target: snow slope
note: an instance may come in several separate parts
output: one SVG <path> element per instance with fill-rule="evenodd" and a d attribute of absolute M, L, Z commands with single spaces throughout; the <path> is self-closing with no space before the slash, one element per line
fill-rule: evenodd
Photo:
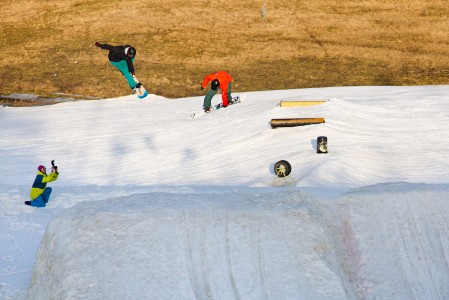
<path fill-rule="evenodd" d="M 424 86 L 420 87 L 353 87 L 272 91 L 247 93 L 245 102 L 196 119 L 189 116 L 202 105 L 202 97 L 169 100 L 153 95 L 143 101 L 131 96 L 114 99 L 63 103 L 51 106 L 20 108 L 0 107 L 0 162 L 3 167 L 0 188 L 0 299 L 26 298 L 35 299 L 113 298 L 126 299 L 444 299 L 449 297 L 449 235 L 447 199 L 449 189 L 446 157 L 449 145 L 444 139 L 448 134 L 448 86 Z M 39 209 L 24 206 L 38 164 L 48 164 L 54 158 L 62 175 L 52 184 L 53 193 L 47 208 Z M 291 117 L 324 117 L 327 123 L 301 127 L 270 129 L 270 119 Z M 287 159 L 293 167 L 291 177 L 297 182 L 291 187 L 272 187 L 274 162 Z M 279 100 L 328 99 L 325 104 L 305 107 L 280 108 Z M 329 154 L 316 154 L 316 136 L 328 136 Z"/>

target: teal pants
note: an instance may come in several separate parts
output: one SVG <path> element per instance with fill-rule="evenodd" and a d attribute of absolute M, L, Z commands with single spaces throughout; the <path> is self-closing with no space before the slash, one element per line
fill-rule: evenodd
<path fill-rule="evenodd" d="M 214 90 L 210 89 L 205 96 L 205 98 L 203 104 L 203 108 L 205 109 L 211 107 L 211 102 L 213 97 L 217 92 L 217 90 Z M 228 84 L 228 88 L 226 92 L 227 97 L 228 101 L 230 101 L 232 100 L 231 95 L 232 84 L 230 81 Z M 222 99 L 224 96 L 225 95 L 222 95 Z"/>
<path fill-rule="evenodd" d="M 123 60 L 118 62 L 110 61 L 112 65 L 120 71 L 124 76 L 127 81 L 127 82 L 131 89 L 133 89 L 136 87 L 137 83 L 134 79 L 130 73 L 128 69 L 128 66 L 125 60 Z"/>

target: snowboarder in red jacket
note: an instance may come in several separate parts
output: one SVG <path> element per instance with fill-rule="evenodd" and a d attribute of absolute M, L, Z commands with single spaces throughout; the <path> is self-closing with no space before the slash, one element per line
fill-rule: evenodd
<path fill-rule="evenodd" d="M 205 88 L 210 81 L 211 83 L 211 89 L 207 93 L 204 100 L 203 106 L 204 112 L 209 112 L 211 109 L 211 101 L 214 95 L 221 89 L 223 107 L 227 107 L 232 100 L 231 91 L 233 79 L 231 75 L 225 71 L 219 71 L 205 76 L 201 85 L 201 91 Z"/>

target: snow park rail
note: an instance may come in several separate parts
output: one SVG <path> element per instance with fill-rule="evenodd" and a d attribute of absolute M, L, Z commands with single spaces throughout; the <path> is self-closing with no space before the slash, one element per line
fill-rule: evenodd
<path fill-rule="evenodd" d="M 297 100 L 293 101 L 285 100 L 281 100 L 280 103 L 280 107 L 286 107 L 301 106 L 305 106 L 318 105 L 326 102 L 328 100 Z"/>
<path fill-rule="evenodd" d="M 289 118 L 285 119 L 272 119 L 271 122 L 271 127 L 274 129 L 280 127 L 291 127 L 308 125 L 315 124 L 325 123 L 325 122 L 324 118 Z"/>

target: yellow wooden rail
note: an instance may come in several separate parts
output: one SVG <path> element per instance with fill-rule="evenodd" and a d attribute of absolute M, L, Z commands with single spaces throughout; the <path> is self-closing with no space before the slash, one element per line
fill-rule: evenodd
<path fill-rule="evenodd" d="M 299 106 L 303 106 L 318 105 L 326 102 L 326 100 L 297 100 L 293 101 L 283 100 L 280 103 L 280 107 L 288 107 Z"/>

